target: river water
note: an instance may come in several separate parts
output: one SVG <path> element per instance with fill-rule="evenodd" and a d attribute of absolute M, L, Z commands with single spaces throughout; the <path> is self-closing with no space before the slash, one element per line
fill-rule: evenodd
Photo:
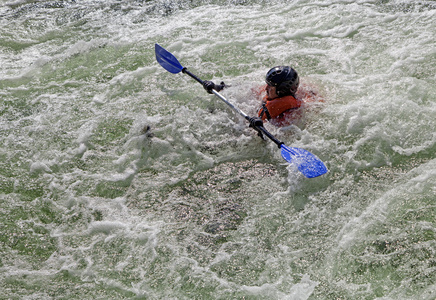
<path fill-rule="evenodd" d="M 0 0 L 0 299 L 436 299 L 436 46 L 436 5 L 435 1 L 366 0 L 273 1 L 263 0 L 50 1 Z M 231 85 L 222 94 L 251 116 L 255 114 L 258 103 L 252 92 L 263 84 L 265 74 L 273 65 L 293 65 L 300 74 L 301 85 L 315 87 L 325 102 L 307 104 L 299 121 L 281 128 L 266 124 L 266 128 L 288 146 L 303 148 L 317 155 L 328 166 L 328 174 L 309 180 L 282 159 L 275 144 L 260 139 L 237 114 L 186 75 L 168 73 L 155 62 L 154 47 L 156 42 L 172 53 L 198 77 Z"/>

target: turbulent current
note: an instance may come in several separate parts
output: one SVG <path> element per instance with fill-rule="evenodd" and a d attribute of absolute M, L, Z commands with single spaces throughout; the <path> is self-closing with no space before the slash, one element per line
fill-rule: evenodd
<path fill-rule="evenodd" d="M 82 0 L 70 1 L 0 0 L 0 299 L 436 299 L 436 1 L 393 0 L 305 0 L 285 1 L 263 0 Z M 329 169 L 328 174 L 309 180 L 283 159 L 274 143 L 260 139 L 243 118 L 185 74 L 169 74 L 155 60 L 154 46 L 156 42 L 176 56 L 182 65 L 204 80 L 223 81 L 229 86 L 221 93 L 247 114 L 254 115 L 260 103 L 253 92 L 264 84 L 266 72 L 275 65 L 291 65 L 299 72 L 301 85 L 314 87 L 325 101 L 305 104 L 300 118 L 284 128 L 265 123 L 265 128 L 288 146 L 303 148 L 317 155 Z"/>

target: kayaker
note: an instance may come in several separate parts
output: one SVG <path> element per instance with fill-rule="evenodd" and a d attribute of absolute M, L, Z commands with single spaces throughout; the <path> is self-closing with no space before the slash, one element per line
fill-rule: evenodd
<path fill-rule="evenodd" d="M 265 79 L 267 84 L 264 90 L 266 91 L 261 100 L 262 101 L 261 106 L 258 111 L 258 116 L 263 120 L 273 120 L 280 121 L 285 118 L 285 114 L 301 107 L 302 101 L 296 98 L 296 93 L 299 86 L 299 77 L 296 71 L 292 68 L 288 66 L 278 66 L 270 69 L 267 73 Z"/>
<path fill-rule="evenodd" d="M 291 66 L 277 66 L 270 69 L 267 73 L 265 78 L 266 84 L 261 90 L 256 92 L 261 101 L 261 105 L 258 111 L 258 118 L 251 119 L 260 119 L 263 121 L 267 120 L 277 126 L 282 126 L 290 124 L 294 120 L 300 118 L 300 108 L 304 102 L 316 100 L 316 94 L 310 88 L 299 89 L 299 77 L 297 72 Z M 219 91 L 226 87 L 224 83 L 217 85 L 210 81 L 204 81 L 204 87 L 210 94 L 212 89 Z M 317 100 L 322 101 L 322 99 Z"/>

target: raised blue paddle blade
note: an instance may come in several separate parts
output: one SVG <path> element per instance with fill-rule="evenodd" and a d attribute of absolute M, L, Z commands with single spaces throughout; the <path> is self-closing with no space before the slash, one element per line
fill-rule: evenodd
<path fill-rule="evenodd" d="M 159 45 L 155 43 L 155 53 L 157 62 L 165 69 L 171 73 L 176 74 L 182 71 L 183 67 L 175 57 L 169 52 Z"/>
<path fill-rule="evenodd" d="M 297 165 L 299 171 L 308 178 L 312 178 L 320 176 L 324 174 L 328 171 L 324 163 L 313 154 L 306 150 L 300 148 L 288 147 L 282 144 L 281 147 L 281 154 L 284 159 L 290 163 Z"/>

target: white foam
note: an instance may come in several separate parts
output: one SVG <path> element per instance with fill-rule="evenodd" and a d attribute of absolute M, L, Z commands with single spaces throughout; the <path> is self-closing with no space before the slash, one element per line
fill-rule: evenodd
<path fill-rule="evenodd" d="M 212 286 L 220 297 L 245 296 L 291 299 L 308 299 L 324 289 L 358 291 L 371 299 L 371 287 L 344 280 L 336 283 L 331 266 L 345 264 L 336 255 L 366 241 L 366 234 L 379 224 L 395 225 L 388 222 L 395 209 L 401 210 L 401 200 L 408 195 L 434 196 L 434 101 L 434 10 L 405 1 L 326 1 L 279 1 L 200 6 L 184 10 L 184 1 L 136 2 L 85 1 L 66 8 L 46 8 L 42 5 L 3 9 L 0 25 L 12 31 L 16 44 L 5 34 L 1 70 L 1 157 L 6 167 L 1 171 L 6 187 L 1 210 L 7 215 L 10 206 L 34 209 L 17 224 L 43 226 L 55 241 L 56 251 L 45 261 L 30 258 L 10 248 L 2 277 L 25 282 L 22 275 L 54 279 L 65 269 L 84 287 L 105 287 L 155 298 L 168 298 L 188 295 L 181 287 L 185 279 L 196 286 L 189 291 L 194 297 Z M 250 90 L 263 84 L 266 71 L 273 65 L 294 64 L 303 80 L 312 81 L 325 92 L 325 104 L 316 111 L 307 111 L 304 126 L 293 125 L 279 129 L 267 124 L 267 129 L 287 144 L 314 151 L 329 165 L 330 173 L 318 180 L 306 180 L 294 168 L 284 163 L 276 146 L 260 140 L 243 119 L 214 97 L 207 95 L 199 84 L 184 74 L 172 75 L 161 68 L 154 59 L 153 46 L 156 41 L 172 52 L 184 66 L 203 79 L 222 80 L 233 86 L 222 93 L 251 116 L 255 114 L 258 103 Z M 227 185 L 229 174 L 212 174 L 222 184 L 217 191 L 197 190 L 204 183 L 195 181 L 216 166 L 251 160 L 270 167 L 276 175 L 253 181 L 237 174 L 241 187 Z M 224 241 L 200 243 L 209 210 L 218 210 L 225 200 L 248 211 L 242 223 L 225 232 Z M 188 206 L 194 201 L 210 205 L 193 209 L 199 220 L 179 221 L 173 211 L 179 202 Z M 41 222 L 46 213 L 37 207 L 38 200 L 53 204 L 53 221 Z M 37 186 L 37 198 L 24 203 L 19 192 Z M 377 169 L 387 168 L 395 181 L 380 184 Z M 251 278 L 236 278 L 225 264 L 250 273 Z M 405 286 L 396 289 L 400 299 L 412 289 Z M 23 0 L 6 2 L 12 7 L 31 3 Z M 251 263 L 260 264 L 259 270 L 244 270 Z M 282 221 L 276 228 L 267 225 L 276 219 Z M 69 280 L 63 278 L 51 286 L 62 285 Z M 119 248 L 112 263 L 112 246 Z M 300 246 L 298 242 L 307 238 L 311 244 Z M 372 195 L 366 191 L 375 187 L 381 189 Z M 431 230 L 431 222 L 417 224 Z M 404 175 L 394 167 L 399 165 L 406 170 Z M 223 267 L 219 272 L 211 271 L 220 263 Z M 271 193 L 255 193 L 270 188 Z M 405 13 L 403 4 L 411 5 Z"/>

